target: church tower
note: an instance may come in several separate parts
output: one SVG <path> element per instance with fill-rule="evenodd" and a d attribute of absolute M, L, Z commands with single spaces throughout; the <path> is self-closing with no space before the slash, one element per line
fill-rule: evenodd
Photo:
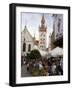
<path fill-rule="evenodd" d="M 39 27 L 39 48 L 44 51 L 46 50 L 46 40 L 47 28 L 45 25 L 45 22 L 44 15 L 43 13 L 41 21 L 41 25 Z"/>

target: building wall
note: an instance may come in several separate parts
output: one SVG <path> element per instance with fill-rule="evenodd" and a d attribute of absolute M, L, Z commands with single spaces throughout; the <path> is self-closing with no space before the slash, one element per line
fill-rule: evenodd
<path fill-rule="evenodd" d="M 42 31 L 44 32 L 39 31 L 39 48 L 42 50 L 46 50 L 46 32 Z"/>
<path fill-rule="evenodd" d="M 51 50 L 51 33 L 49 36 L 49 41 L 48 44 L 49 42 L 48 49 L 49 53 Z"/>
<path fill-rule="evenodd" d="M 29 53 L 28 48 L 29 43 L 31 46 L 31 51 L 33 47 L 33 45 L 34 45 L 32 36 L 30 34 L 26 28 L 21 34 L 21 52 L 22 56 L 25 55 L 27 54 L 25 53 Z M 23 46 L 24 42 L 26 45 L 26 51 L 24 53 L 23 49 Z"/>
<path fill-rule="evenodd" d="M 58 14 L 54 15 L 54 20 L 53 27 L 55 34 L 55 39 L 57 39 L 63 36 L 63 15 L 61 14 Z M 60 26 L 59 24 L 60 22 Z M 58 29 L 58 27 L 59 27 L 59 28 Z"/>
<path fill-rule="evenodd" d="M 60 48 L 62 46 L 63 47 L 62 43 L 63 45 L 62 41 L 63 43 L 63 15 L 61 14 L 54 14 L 53 17 L 53 21 L 54 19 L 53 24 L 53 32 L 51 36 L 51 49 L 55 48 L 55 47 L 60 45 Z M 58 44 L 57 45 L 57 43 L 58 43 Z"/>
<path fill-rule="evenodd" d="M 51 36 L 51 49 L 55 48 L 57 46 L 54 45 L 55 37 L 54 30 Z"/>

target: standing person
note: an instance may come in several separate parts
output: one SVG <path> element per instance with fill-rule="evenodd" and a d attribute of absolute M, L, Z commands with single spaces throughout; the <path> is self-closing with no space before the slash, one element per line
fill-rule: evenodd
<path fill-rule="evenodd" d="M 63 75 L 63 71 L 60 65 L 58 67 L 59 75 Z"/>
<path fill-rule="evenodd" d="M 27 71 L 29 71 L 29 63 L 27 63 Z"/>
<path fill-rule="evenodd" d="M 48 62 L 48 71 L 50 77 L 53 73 L 52 72 L 52 59 L 54 58 L 50 58 Z"/>
<path fill-rule="evenodd" d="M 55 75 L 56 71 L 56 66 L 54 62 L 52 65 L 52 74 Z"/>
<path fill-rule="evenodd" d="M 63 58 L 61 57 L 60 61 L 60 65 L 63 71 Z"/>
<path fill-rule="evenodd" d="M 48 65 L 49 64 L 45 63 L 45 68 L 46 76 L 48 76 L 49 75 L 48 70 Z"/>
<path fill-rule="evenodd" d="M 41 63 L 39 63 L 39 70 L 43 69 L 43 67 Z"/>
<path fill-rule="evenodd" d="M 63 75 L 63 71 L 60 65 L 60 61 L 57 65 L 56 72 L 57 75 Z"/>
<path fill-rule="evenodd" d="M 24 66 L 26 63 L 25 59 L 23 62 Z"/>

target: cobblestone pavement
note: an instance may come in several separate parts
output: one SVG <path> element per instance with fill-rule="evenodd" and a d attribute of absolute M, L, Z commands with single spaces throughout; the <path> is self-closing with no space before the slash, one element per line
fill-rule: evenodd
<path fill-rule="evenodd" d="M 26 65 L 23 65 L 21 68 L 21 77 L 29 77 L 33 75 L 29 74 L 31 73 L 27 71 L 27 69 Z"/>

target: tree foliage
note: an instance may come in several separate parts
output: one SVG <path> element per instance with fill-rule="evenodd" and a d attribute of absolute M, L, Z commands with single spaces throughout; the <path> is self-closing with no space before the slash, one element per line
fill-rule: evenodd
<path fill-rule="evenodd" d="M 37 59 L 41 58 L 41 55 L 39 51 L 35 49 L 36 50 L 32 50 L 28 56 L 30 59 Z"/>

